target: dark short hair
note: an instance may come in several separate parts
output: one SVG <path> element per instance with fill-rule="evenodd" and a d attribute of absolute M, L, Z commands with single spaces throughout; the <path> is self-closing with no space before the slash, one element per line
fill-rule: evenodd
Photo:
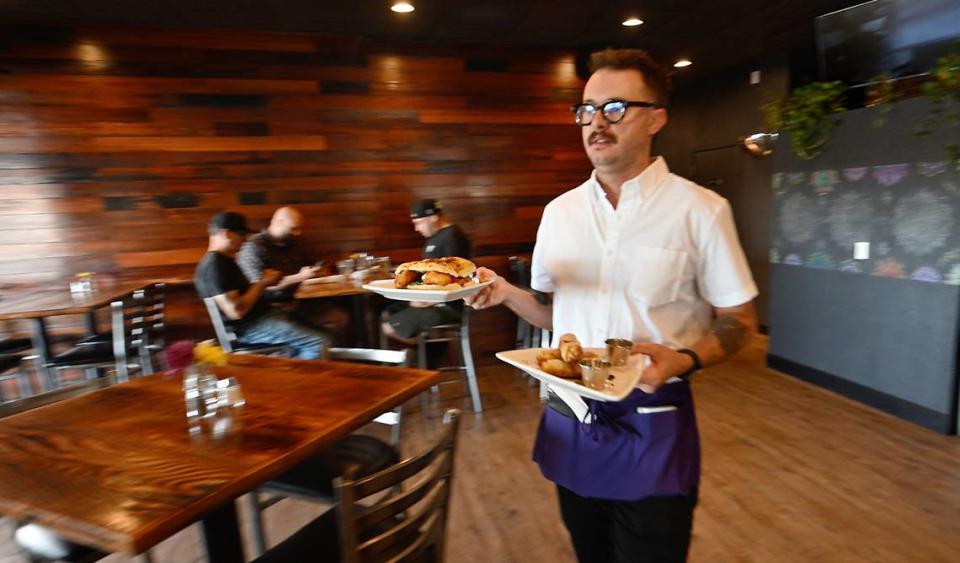
<path fill-rule="evenodd" d="M 621 70 L 636 70 L 641 74 L 647 87 L 652 93 L 655 99 L 653 101 L 659 105 L 666 107 L 669 102 L 670 79 L 665 70 L 645 51 L 638 49 L 608 49 L 591 53 L 588 64 L 588 70 L 592 74 L 602 69 Z"/>
<path fill-rule="evenodd" d="M 226 230 L 246 235 L 249 231 L 245 218 L 242 214 L 234 212 L 222 212 L 213 216 L 208 224 L 208 234 L 213 235 L 222 230 Z"/>

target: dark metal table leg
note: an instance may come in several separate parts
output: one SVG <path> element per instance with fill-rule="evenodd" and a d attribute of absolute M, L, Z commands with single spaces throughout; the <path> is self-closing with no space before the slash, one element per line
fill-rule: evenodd
<path fill-rule="evenodd" d="M 52 375 L 48 366 L 51 360 L 52 356 L 50 352 L 49 341 L 44 318 L 40 317 L 31 319 L 32 329 L 32 342 L 38 356 L 39 360 L 37 368 L 44 390 L 49 391 L 54 389 L 54 381 Z"/>
<path fill-rule="evenodd" d="M 365 348 L 370 347 L 368 335 L 369 331 L 367 326 L 365 294 L 355 294 L 352 300 L 352 322 L 354 326 L 355 338 L 358 347 Z"/>
<path fill-rule="evenodd" d="M 209 563 L 245 563 L 243 548 L 237 513 L 234 501 L 230 501 L 207 514 L 202 521 L 203 537 Z"/>
<path fill-rule="evenodd" d="M 88 335 L 94 335 L 98 334 L 97 329 L 97 323 L 96 318 L 95 311 L 88 311 L 84 316 L 84 326 L 86 330 Z"/>

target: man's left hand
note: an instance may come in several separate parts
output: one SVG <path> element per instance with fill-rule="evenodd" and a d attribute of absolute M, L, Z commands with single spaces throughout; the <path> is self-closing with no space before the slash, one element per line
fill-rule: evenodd
<path fill-rule="evenodd" d="M 631 351 L 632 354 L 644 354 L 650 357 L 651 363 L 644 371 L 640 379 L 639 388 L 647 393 L 653 393 L 663 385 L 669 379 L 680 375 L 688 371 L 693 365 L 693 360 L 688 355 L 679 353 L 663 345 L 652 343 L 635 343 Z"/>

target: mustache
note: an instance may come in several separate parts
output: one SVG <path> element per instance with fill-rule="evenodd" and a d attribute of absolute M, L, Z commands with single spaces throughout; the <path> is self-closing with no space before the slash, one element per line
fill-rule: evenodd
<path fill-rule="evenodd" d="M 606 133 L 594 132 L 588 138 L 588 144 L 591 144 L 598 139 L 604 139 L 612 143 L 616 143 L 618 141 L 614 135 Z"/>

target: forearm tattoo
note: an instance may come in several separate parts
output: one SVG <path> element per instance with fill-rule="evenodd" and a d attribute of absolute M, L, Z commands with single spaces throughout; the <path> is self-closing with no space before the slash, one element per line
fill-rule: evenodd
<path fill-rule="evenodd" d="M 743 347 L 747 341 L 749 336 L 749 328 L 745 325 L 733 315 L 720 315 L 714 321 L 711 328 L 711 333 L 716 337 L 727 356 L 733 355 Z"/>

